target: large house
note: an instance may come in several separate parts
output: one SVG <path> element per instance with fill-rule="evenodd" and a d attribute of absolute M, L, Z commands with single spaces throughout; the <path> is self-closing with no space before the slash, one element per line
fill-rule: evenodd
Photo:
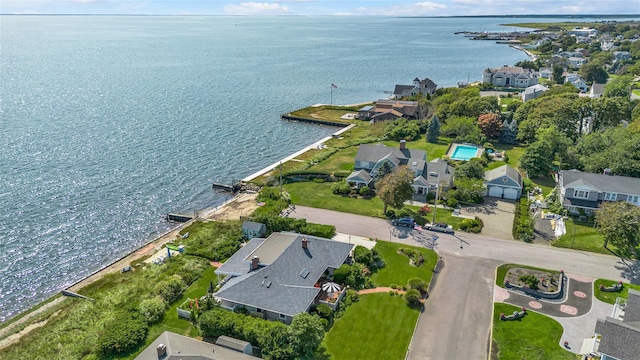
<path fill-rule="evenodd" d="M 225 276 L 222 286 L 214 295 L 222 307 L 233 311 L 242 308 L 248 311 L 251 315 L 271 320 L 277 320 L 290 324 L 294 315 L 308 311 L 314 305 L 325 301 L 328 294 L 321 288 L 324 281 L 332 278 L 334 270 L 346 262 L 355 245 L 297 233 L 273 233 L 267 238 L 254 238 L 239 250 L 214 272 L 219 276 Z"/>
<path fill-rule="evenodd" d="M 500 68 L 488 68 L 483 71 L 482 76 L 482 82 L 487 83 L 502 87 L 509 87 L 526 88 L 530 86 L 538 84 L 538 78 L 535 71 L 531 69 L 527 69 L 520 67 L 510 67 L 506 65 Z"/>
<path fill-rule="evenodd" d="M 513 168 L 505 164 L 505 165 L 499 167 L 485 172 L 484 178 L 484 182 L 486 189 L 486 196 L 515 200 L 520 198 L 522 194 L 523 186 L 522 178 L 519 172 Z"/>
<path fill-rule="evenodd" d="M 398 148 L 388 147 L 382 144 L 372 145 L 364 144 L 359 146 L 355 159 L 354 170 L 347 179 L 348 182 L 357 187 L 366 186 L 371 187 L 380 173 L 384 170 L 392 171 L 401 166 L 405 166 L 414 173 L 414 181 L 412 185 L 416 193 L 421 194 L 435 190 L 439 183 L 445 189 L 451 187 L 453 183 L 454 168 L 444 161 L 438 160 L 427 162 L 426 152 L 423 150 L 406 148 L 406 142 L 402 139 Z"/>
<path fill-rule="evenodd" d="M 525 102 L 529 100 L 532 100 L 538 97 L 543 93 L 548 90 L 548 88 L 542 85 L 538 84 L 536 85 L 530 86 L 526 88 L 524 92 L 522 94 L 521 99 L 524 103 Z"/>
<path fill-rule="evenodd" d="M 437 90 L 437 85 L 433 81 L 428 78 L 421 80 L 418 78 L 413 79 L 413 85 L 396 85 L 393 94 L 393 99 L 401 99 L 402 97 L 411 96 L 419 94 L 426 95 L 431 95 Z"/>
<path fill-rule="evenodd" d="M 585 93 L 589 91 L 589 87 L 585 80 L 579 75 L 577 74 L 567 74 L 565 78 L 565 83 L 570 83 L 574 86 L 580 90 L 580 92 Z"/>
<path fill-rule="evenodd" d="M 394 120 L 399 118 L 412 119 L 417 119 L 420 113 L 419 109 L 420 107 L 419 103 L 415 101 L 403 101 L 395 100 L 381 99 L 376 101 L 375 105 L 366 106 L 360 109 L 358 115 L 358 119 L 368 119 L 373 122 L 387 120 Z"/>
<path fill-rule="evenodd" d="M 610 171 L 605 170 L 607 174 L 600 174 L 588 173 L 573 169 L 561 171 L 557 174 L 557 181 L 561 203 L 569 213 L 576 214 L 583 212 L 586 214 L 591 214 L 599 207 L 602 202 L 609 201 L 626 201 L 636 206 L 640 206 L 640 178 L 610 175 Z"/>
<path fill-rule="evenodd" d="M 168 331 L 165 331 L 137 356 L 134 360 L 185 360 L 189 359 L 194 360 L 245 360 L 260 359 L 251 355 L 251 352 L 244 352 L 239 349 L 232 348 L 223 343 L 217 344 L 213 344 L 188 337 Z M 239 343 L 248 343 L 233 339 Z M 250 343 L 247 347 L 252 350 Z M 229 339 L 231 338 L 223 337 Z"/>
<path fill-rule="evenodd" d="M 623 304 L 618 298 L 611 317 L 597 320 L 592 341 L 592 351 L 600 355 L 601 360 L 638 360 L 640 352 L 640 291 L 629 289 L 628 298 Z"/>
<path fill-rule="evenodd" d="M 597 35 L 597 30 L 593 28 L 581 27 L 575 27 L 567 32 L 570 33 L 568 34 L 579 36 L 588 37 L 592 37 Z"/>

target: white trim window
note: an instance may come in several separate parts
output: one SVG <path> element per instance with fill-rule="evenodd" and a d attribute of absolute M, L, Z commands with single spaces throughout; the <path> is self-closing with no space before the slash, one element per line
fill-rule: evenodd
<path fill-rule="evenodd" d="M 574 198 L 581 198 L 588 199 L 589 195 L 589 191 L 583 190 L 574 190 Z"/>
<path fill-rule="evenodd" d="M 286 320 L 286 315 L 284 314 L 279 314 L 279 319 L 282 320 Z"/>
<path fill-rule="evenodd" d="M 605 195 L 604 199 L 608 201 L 615 201 L 617 198 L 617 193 L 612 193 L 606 192 Z"/>
<path fill-rule="evenodd" d="M 637 204 L 640 203 L 640 197 L 637 195 L 627 195 L 627 202 L 629 202 L 633 204 Z"/>

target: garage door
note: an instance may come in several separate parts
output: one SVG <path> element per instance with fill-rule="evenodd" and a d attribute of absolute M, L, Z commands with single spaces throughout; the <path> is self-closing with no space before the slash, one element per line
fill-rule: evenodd
<path fill-rule="evenodd" d="M 494 186 L 489 189 L 489 193 L 488 196 L 492 197 L 496 197 L 501 198 L 503 194 L 503 188 L 495 186 Z"/>
<path fill-rule="evenodd" d="M 504 188 L 504 198 L 507 199 L 517 199 L 518 195 L 518 190 L 510 188 L 506 188 L 505 190 Z"/>

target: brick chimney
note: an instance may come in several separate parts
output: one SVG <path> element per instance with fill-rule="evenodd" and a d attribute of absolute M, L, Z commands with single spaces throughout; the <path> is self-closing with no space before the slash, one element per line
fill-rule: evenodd
<path fill-rule="evenodd" d="M 302 247 L 303 249 L 307 249 L 308 247 L 308 239 L 306 238 L 302 238 Z"/>
<path fill-rule="evenodd" d="M 259 258 L 256 256 L 255 255 L 252 259 L 251 266 L 251 270 L 255 270 L 258 269 L 259 265 Z"/>
<path fill-rule="evenodd" d="M 405 150 L 406 148 L 406 141 L 404 140 L 400 140 L 399 147 L 400 150 Z"/>
<path fill-rule="evenodd" d="M 159 359 L 163 359 L 167 354 L 166 350 L 166 346 L 163 344 L 159 344 L 157 348 L 157 354 Z"/>

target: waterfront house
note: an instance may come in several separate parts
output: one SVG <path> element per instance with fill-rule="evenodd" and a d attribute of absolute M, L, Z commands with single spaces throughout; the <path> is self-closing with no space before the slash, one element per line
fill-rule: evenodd
<path fill-rule="evenodd" d="M 267 229 L 265 224 L 261 223 L 254 222 L 248 221 L 244 221 L 242 227 L 243 237 L 246 239 L 250 239 L 258 237 L 262 237 L 266 235 Z"/>
<path fill-rule="evenodd" d="M 389 120 L 394 120 L 399 118 L 412 119 L 417 119 L 423 111 L 421 110 L 422 106 L 416 101 L 405 101 L 384 99 L 376 100 L 374 107 L 366 106 L 360 109 L 358 113 L 358 119 L 369 120 L 373 122 Z"/>
<path fill-rule="evenodd" d="M 260 359 L 249 354 L 251 353 L 244 353 L 227 347 L 209 343 L 168 331 L 165 331 L 159 336 L 134 359 L 137 360 L 175 360 L 179 359 L 218 360 L 243 360 Z"/>
<path fill-rule="evenodd" d="M 593 28 L 581 27 L 575 27 L 567 32 L 570 33 L 568 34 L 575 35 L 581 37 L 595 37 L 597 34 L 597 30 Z"/>
<path fill-rule="evenodd" d="M 640 206 L 640 178 L 613 175 L 610 170 L 606 169 L 604 174 L 587 173 L 574 169 L 560 171 L 557 175 L 557 183 L 559 191 L 559 198 L 564 208 L 571 214 L 592 214 L 604 201 L 626 201 L 636 206 Z"/>
<path fill-rule="evenodd" d="M 322 289 L 322 285 L 333 277 L 333 272 L 348 260 L 355 245 L 302 234 L 281 232 L 271 234 L 267 239 L 255 238 L 237 252 L 214 272 L 219 276 L 225 276 L 222 286 L 214 295 L 222 307 L 232 311 L 240 309 L 244 309 L 254 316 L 270 320 L 281 321 L 289 325 L 296 314 L 309 311 L 311 307 L 320 303 L 325 303 L 334 308 L 345 291 L 335 295 Z"/>
<path fill-rule="evenodd" d="M 526 88 L 524 92 L 522 93 L 521 98 L 523 102 L 525 102 L 529 100 L 532 100 L 538 97 L 544 92 L 548 90 L 548 88 L 542 85 L 538 84 Z"/>
<path fill-rule="evenodd" d="M 513 168 L 505 164 L 505 165 L 499 167 L 485 172 L 484 178 L 484 182 L 486 189 L 486 196 L 515 200 L 520 198 L 522 194 L 523 184 L 522 178 L 519 172 Z"/>
<path fill-rule="evenodd" d="M 419 94 L 426 95 L 433 95 L 437 88 L 437 84 L 428 78 L 421 80 L 418 78 L 413 79 L 413 85 L 396 85 L 394 89 L 393 96 L 394 99 L 398 99 Z"/>
<path fill-rule="evenodd" d="M 374 145 L 364 144 L 359 146 L 354 165 L 354 171 L 347 179 L 348 182 L 353 182 L 355 186 L 364 186 L 363 181 L 356 180 L 362 178 L 368 181 L 367 186 L 375 185 L 375 181 L 380 175 L 381 169 L 391 171 L 395 170 L 401 166 L 405 166 L 413 172 L 414 180 L 412 185 L 416 193 L 422 194 L 428 191 L 434 191 L 438 182 L 445 188 L 451 187 L 453 183 L 454 168 L 446 162 L 442 160 L 437 160 L 427 163 L 427 156 L 424 150 L 406 148 L 406 142 L 401 140 L 398 148 L 388 147 L 381 144 Z M 364 175 L 366 172 L 369 176 Z"/>
<path fill-rule="evenodd" d="M 607 317 L 604 319 L 598 319 L 595 326 L 593 337 L 585 340 L 582 347 L 586 354 L 595 353 L 599 355 L 601 360 L 637 360 L 640 353 L 640 291 L 633 289 L 628 289 L 628 299 L 617 298 L 611 317 Z"/>
<path fill-rule="evenodd" d="M 512 66 L 505 66 L 498 68 L 488 68 L 483 71 L 482 76 L 482 81 L 499 87 L 508 87 L 525 88 L 539 83 L 535 70 Z"/>

